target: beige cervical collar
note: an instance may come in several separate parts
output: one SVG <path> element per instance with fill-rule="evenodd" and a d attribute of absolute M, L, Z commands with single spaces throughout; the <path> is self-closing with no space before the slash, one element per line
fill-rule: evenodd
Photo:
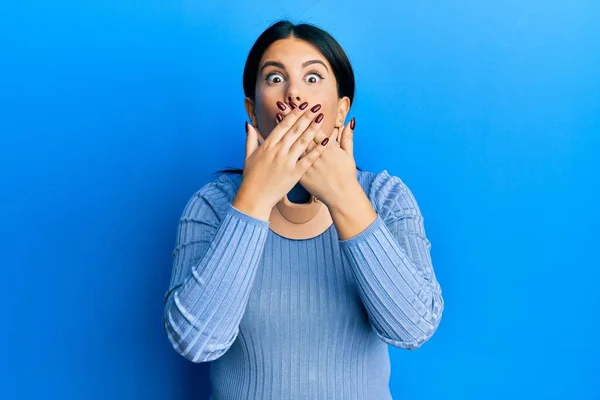
<path fill-rule="evenodd" d="M 291 202 L 286 195 L 272 209 L 269 220 L 269 228 L 274 232 L 286 238 L 293 239 L 308 239 L 316 237 L 326 231 L 333 223 L 328 207 L 317 199 L 316 197 L 311 195 L 309 202 L 301 204 Z M 264 139 L 261 134 L 258 134 L 259 145 L 263 145 Z M 339 131 L 336 138 L 335 145 L 339 146 L 339 138 L 341 134 Z"/>
<path fill-rule="evenodd" d="M 332 225 L 333 221 L 327 206 L 318 200 L 315 196 L 311 196 L 309 203 L 301 204 L 290 202 L 287 195 L 278 202 L 271 212 L 269 221 L 271 230 L 284 237 L 291 239 L 309 239 L 317 236 L 324 232 Z"/>

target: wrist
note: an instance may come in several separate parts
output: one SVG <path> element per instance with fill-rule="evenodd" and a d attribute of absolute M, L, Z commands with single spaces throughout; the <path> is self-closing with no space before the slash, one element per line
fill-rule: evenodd
<path fill-rule="evenodd" d="M 367 198 L 366 194 L 360 185 L 361 184 L 357 181 L 353 183 L 342 192 L 338 194 L 334 200 L 328 206 L 331 212 L 340 212 L 349 208 L 352 209 L 352 205 L 363 200 Z"/>
<path fill-rule="evenodd" d="M 242 212 L 252 217 L 266 221 L 269 221 L 271 212 L 271 208 L 264 207 L 264 202 L 262 202 L 256 197 L 248 195 L 239 191 L 232 203 L 232 206 Z"/>

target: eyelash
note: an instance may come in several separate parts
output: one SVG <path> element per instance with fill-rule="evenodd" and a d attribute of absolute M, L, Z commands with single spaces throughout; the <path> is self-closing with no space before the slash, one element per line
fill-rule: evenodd
<path fill-rule="evenodd" d="M 274 71 L 269 73 L 266 75 L 265 80 L 268 84 L 269 79 L 272 75 L 277 74 L 282 75 L 281 73 Z M 317 75 L 321 79 L 325 79 L 322 75 L 322 74 L 315 70 L 308 72 L 308 75 L 313 74 Z"/>

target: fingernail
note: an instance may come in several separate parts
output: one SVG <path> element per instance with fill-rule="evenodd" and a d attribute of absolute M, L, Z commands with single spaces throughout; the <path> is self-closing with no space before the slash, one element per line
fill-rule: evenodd
<path fill-rule="evenodd" d="M 293 101 L 291 97 L 288 97 L 288 101 L 290 105 L 291 109 L 295 109 L 297 106 Z"/>
<path fill-rule="evenodd" d="M 355 128 L 355 118 L 354 116 L 351 120 L 350 125 L 350 127 L 353 131 Z"/>
<path fill-rule="evenodd" d="M 323 113 L 321 113 L 316 117 L 315 122 L 320 123 L 322 120 L 324 116 Z"/>
<path fill-rule="evenodd" d="M 321 105 L 319 104 L 316 105 L 311 108 L 312 113 L 313 112 L 314 113 L 318 111 L 321 107 Z"/>
<path fill-rule="evenodd" d="M 329 140 L 329 139 L 327 136 L 321 143 L 321 145 L 325 146 L 328 142 Z"/>
<path fill-rule="evenodd" d="M 284 111 L 286 109 L 286 105 L 282 102 L 281 101 L 277 101 L 277 103 L 276 103 L 278 108 L 282 111 Z"/>
<path fill-rule="evenodd" d="M 303 110 L 309 105 L 307 104 L 309 103 L 305 102 L 303 103 L 298 107 L 302 110 Z"/>
<path fill-rule="evenodd" d="M 249 122 L 245 121 L 245 130 L 248 135 L 249 131 L 248 123 Z"/>
<path fill-rule="evenodd" d="M 276 118 L 277 118 L 277 122 L 281 122 L 283 120 L 283 116 L 279 113 L 277 113 Z"/>

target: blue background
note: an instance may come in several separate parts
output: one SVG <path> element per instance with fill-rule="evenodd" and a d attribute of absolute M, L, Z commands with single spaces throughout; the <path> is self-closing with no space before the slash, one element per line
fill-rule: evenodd
<path fill-rule="evenodd" d="M 391 389 L 395 399 L 600 399 L 598 379 L 600 351 L 598 229 L 600 117 L 600 6 L 597 1 L 483 1 L 356 3 L 313 2 L 89 1 L 47 1 L 3 2 L 0 18 L 0 207 L 2 259 L 2 398 L 123 399 L 181 399 L 209 397 L 208 365 L 188 363 L 171 348 L 161 325 L 163 296 L 169 282 L 177 221 L 188 199 L 222 167 L 243 165 L 245 115 L 241 79 L 246 54 L 259 33 L 280 17 L 317 24 L 334 34 L 349 54 L 357 76 L 357 95 L 350 116 L 356 116 L 355 153 L 359 167 L 376 172 L 386 169 L 402 178 L 414 192 L 424 214 L 435 268 L 446 302 L 442 323 L 433 338 L 416 352 L 390 348 L 392 363 Z"/>

